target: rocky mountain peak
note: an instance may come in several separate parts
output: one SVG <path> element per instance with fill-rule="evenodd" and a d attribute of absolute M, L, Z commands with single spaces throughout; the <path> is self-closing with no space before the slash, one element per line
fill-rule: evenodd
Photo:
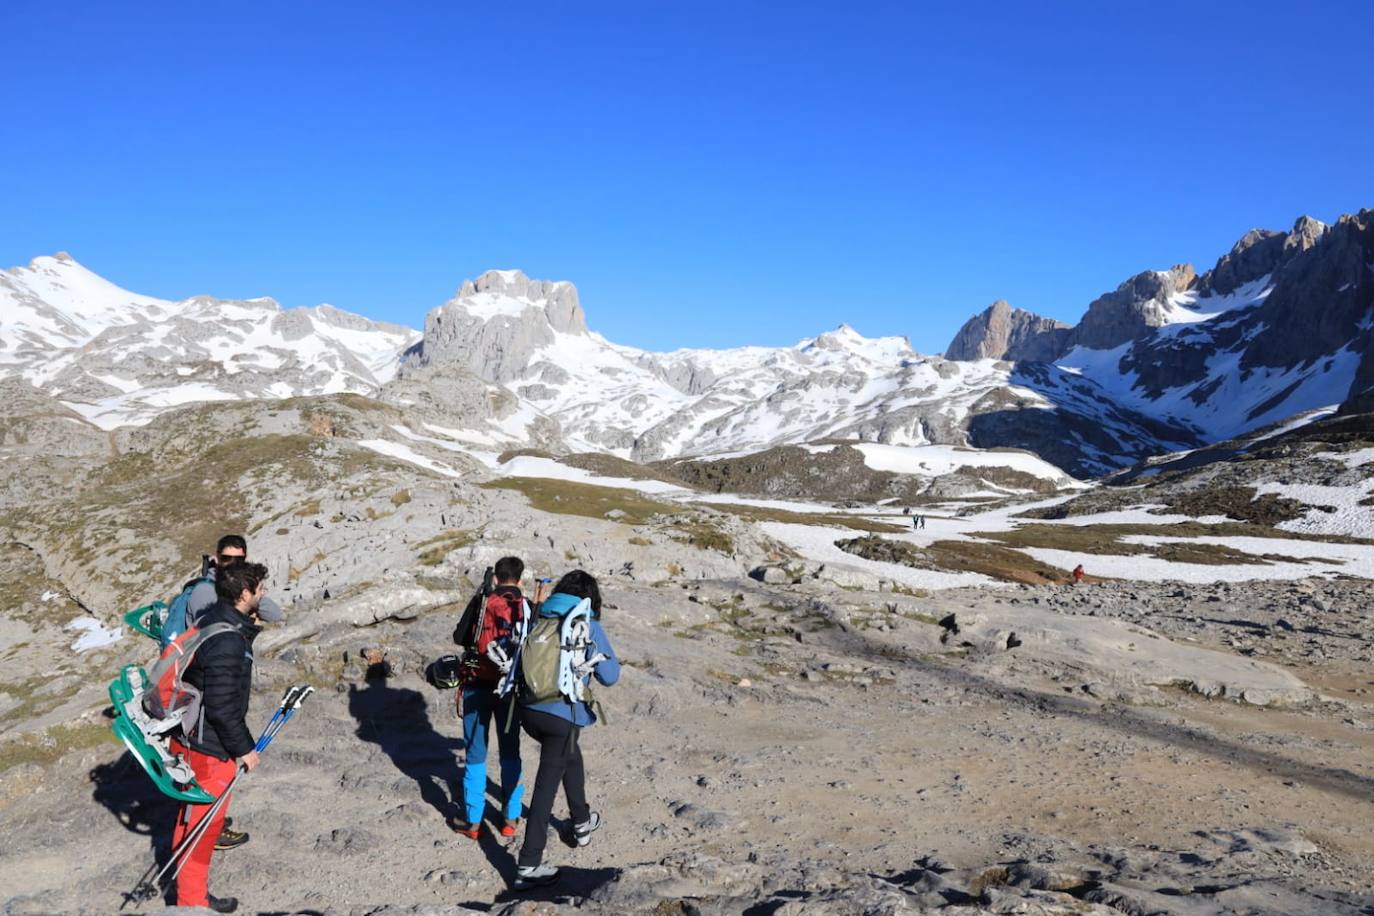
<path fill-rule="evenodd" d="M 1199 280 L 1197 288 L 1201 294 L 1229 295 L 1242 286 L 1272 274 L 1295 257 L 1316 245 L 1325 234 L 1329 226 L 1307 215 L 1297 219 L 1291 231 L 1286 233 L 1265 229 L 1251 229 L 1217 262 L 1216 266 Z"/>
<path fill-rule="evenodd" d="M 1331 227 L 1307 217 L 1299 219 L 1284 248 L 1288 256 L 1274 273 L 1273 289 L 1256 313 L 1256 321 L 1263 325 L 1243 356 L 1241 368 L 1279 367 L 1312 362 L 1341 350 L 1362 356 L 1350 394 L 1355 394 L 1374 383 L 1374 273 L 1368 265 L 1374 264 L 1374 210 L 1365 209 L 1356 214 L 1343 216 Z"/>
<path fill-rule="evenodd" d="M 589 333 L 576 288 L 571 282 L 534 280 L 518 270 L 491 270 L 463 283 L 454 299 L 428 314 L 423 339 L 410 353 L 402 370 L 435 365 L 456 365 L 491 383 L 504 384 L 522 377 L 537 351 L 557 343 L 559 334 L 585 336 Z"/>
<path fill-rule="evenodd" d="M 1287 236 L 1284 243 L 1284 252 L 1305 251 L 1313 247 L 1327 231 L 1328 227 L 1325 223 L 1305 215 L 1298 218 L 1292 230 Z"/>
<path fill-rule="evenodd" d="M 1069 336 L 1069 346 L 1085 346 L 1093 349 L 1108 350 L 1137 338 L 1168 323 L 1174 297 L 1193 288 L 1198 280 L 1191 264 L 1179 264 L 1166 271 L 1144 271 L 1125 281 L 1114 291 L 1103 295 L 1092 302 L 1082 320 Z"/>
<path fill-rule="evenodd" d="M 1050 361 L 1057 355 L 1069 328 L 1067 324 L 1016 308 L 1000 298 L 966 323 L 955 336 L 945 354 L 947 359 L 960 360 L 990 359 L 1020 361 Z"/>
<path fill-rule="evenodd" d="M 542 309 L 551 327 L 560 333 L 587 334 L 585 314 L 580 304 L 576 288 L 571 282 L 534 280 L 519 270 L 488 270 L 474 280 L 465 280 L 452 303 L 485 320 L 496 315 L 517 316 L 530 307 Z"/>
<path fill-rule="evenodd" d="M 1265 229 L 1251 229 L 1235 243 L 1229 252 L 1220 258 L 1214 268 L 1202 277 L 1198 285 L 1202 294 L 1228 295 L 1245 284 L 1272 273 L 1282 259 L 1288 237 L 1283 233 Z"/>

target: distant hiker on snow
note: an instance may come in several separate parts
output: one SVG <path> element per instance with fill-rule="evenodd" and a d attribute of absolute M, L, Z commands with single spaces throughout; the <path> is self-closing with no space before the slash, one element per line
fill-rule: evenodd
<path fill-rule="evenodd" d="M 1083 581 L 1085 574 L 1084 568 L 1082 564 L 1078 564 L 1072 571 L 1073 582 L 1075 585 L 1079 584 Z"/>
<path fill-rule="evenodd" d="M 212 795 L 220 796 L 233 779 L 238 766 L 250 771 L 259 763 L 254 739 L 246 724 L 253 664 L 252 646 L 264 620 L 283 619 L 263 614 L 267 569 L 260 564 L 238 562 L 220 570 L 214 581 L 218 602 L 203 612 L 200 625 L 207 628 L 217 623 L 228 623 L 233 629 L 210 637 L 200 647 L 183 675 L 186 683 L 202 692 L 200 721 L 173 741 L 173 748 L 186 756 L 200 786 Z M 224 804 L 191 851 L 175 884 L 177 906 L 206 906 L 223 914 L 237 909 L 236 898 L 217 898 L 208 894 L 208 877 L 213 851 L 229 806 Z M 178 846 L 188 831 L 210 810 L 210 805 L 181 804 L 174 831 L 173 846 Z"/>
<path fill-rule="evenodd" d="M 537 619 L 523 646 L 520 660 L 521 718 L 525 732 L 540 743 L 540 758 L 523 846 L 519 853 L 514 889 L 521 890 L 556 882 L 560 869 L 542 863 L 553 804 L 560 783 L 565 791 L 572 828 L 572 841 L 585 847 L 601 824 L 601 817 L 587 802 L 580 732 L 598 719 L 588 687 L 592 674 L 601 685 L 610 686 L 618 680 L 621 666 L 599 621 L 603 604 L 596 579 L 581 569 L 563 575 L 550 597 L 540 605 Z"/>
<path fill-rule="evenodd" d="M 495 564 L 481 590 L 470 601 L 453 634 L 454 642 L 465 648 L 460 674 L 459 709 L 463 724 L 465 759 L 463 786 L 463 819 L 454 825 L 454 830 L 471 839 L 479 839 L 483 819 L 487 785 L 486 764 L 493 713 L 497 723 L 503 807 L 502 836 L 513 837 L 518 829 L 524 790 L 519 743 L 519 724 L 513 718 L 514 693 L 498 696 L 497 689 L 512 662 L 521 627 L 528 618 L 530 609 L 520 589 L 525 564 L 517 557 L 504 557 Z"/>

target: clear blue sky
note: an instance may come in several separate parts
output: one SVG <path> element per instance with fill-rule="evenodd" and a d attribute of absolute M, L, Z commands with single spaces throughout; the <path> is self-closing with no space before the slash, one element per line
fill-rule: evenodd
<path fill-rule="evenodd" d="M 921 3 L 399 3 L 296 0 L 226 4 L 8 1 L 0 15 L 0 265 L 63 249 L 122 286 L 165 297 L 270 295 L 290 306 L 322 302 L 415 327 L 466 278 L 494 266 L 577 283 L 592 326 L 616 341 L 654 348 L 791 342 L 846 321 L 868 335 L 907 334 L 921 351 L 940 352 L 964 319 L 996 298 L 1069 321 L 1131 273 L 1187 260 L 1208 267 L 1250 226 L 1285 228 L 1302 212 L 1324 219 L 1374 204 L 1374 91 L 1370 68 L 1374 5 L 1367 2 L 1050 3 L 937 5 Z"/>

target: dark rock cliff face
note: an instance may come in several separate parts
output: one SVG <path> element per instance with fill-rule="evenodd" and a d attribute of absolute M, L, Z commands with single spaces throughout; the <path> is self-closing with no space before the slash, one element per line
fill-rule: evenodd
<path fill-rule="evenodd" d="M 1374 293 L 1374 210 L 1366 209 L 1357 214 L 1345 216 L 1308 246 L 1296 249 L 1296 254 L 1275 272 L 1273 291 L 1253 315 L 1257 327 L 1262 326 L 1248 345 L 1240 363 L 1242 369 L 1291 366 L 1310 363 L 1347 347 L 1365 355 L 1359 378 L 1373 380 L 1374 367 L 1367 367 Z"/>
<path fill-rule="evenodd" d="M 1052 411 L 1000 391 L 978 403 L 968 424 L 968 443 L 977 448 L 1013 447 L 1027 449 L 1081 479 L 1096 476 L 1125 461 L 1135 462 L 1161 452 L 1194 448 L 1205 443 L 1197 431 L 1178 424 L 1159 421 L 1121 406 L 1096 384 L 1047 363 L 1018 363 L 1009 381 L 1018 388 L 1031 390 L 1058 406 Z"/>
<path fill-rule="evenodd" d="M 1111 349 L 1129 341 L 1142 337 L 1167 323 L 1170 298 L 1191 288 L 1197 278 L 1192 265 L 1177 265 L 1167 271 L 1146 271 L 1127 280 L 1113 292 L 1105 294 L 1092 302 L 1083 318 L 1069 335 L 1068 347 L 1081 346 L 1102 350 Z"/>
<path fill-rule="evenodd" d="M 1229 253 L 1223 256 L 1214 268 L 1198 280 L 1199 293 L 1223 295 L 1230 294 L 1243 285 L 1273 272 L 1282 257 L 1287 236 L 1281 232 L 1263 229 L 1252 229 L 1235 244 Z"/>
<path fill-rule="evenodd" d="M 1238 374 L 1242 383 L 1257 369 L 1293 375 L 1283 388 L 1256 388 L 1252 403 L 1236 404 L 1233 413 L 1258 418 L 1279 408 L 1307 409 L 1318 395 L 1329 398 L 1333 387 L 1350 398 L 1374 388 L 1374 210 L 1363 210 L 1330 226 L 1310 217 L 1300 217 L 1289 232 L 1252 229 L 1201 278 L 1188 265 L 1140 273 L 1091 303 L 1078 326 L 1048 329 L 1011 317 L 1016 314 L 1001 302 L 968 321 L 951 346 L 949 355 L 969 359 L 994 355 L 1020 363 L 1061 361 L 1075 346 L 1096 352 L 1124 347 L 1119 361 L 1107 368 L 1098 357 L 1097 371 L 1130 375 L 1133 406 L 1151 414 L 1150 404 L 1173 392 L 1156 414 L 1167 421 L 1206 426 L 1206 421 L 1187 419 L 1188 405 L 1207 409 L 1202 416 L 1215 416 L 1222 405 L 1212 402 L 1221 390 L 1234 399 L 1237 387 L 1222 382 Z M 1017 434 L 1044 440 L 1056 424 L 1043 417 L 1001 416 L 979 422 L 983 441 L 1006 441 L 1017 427 L 1032 426 Z M 1078 429 L 1060 431 L 1083 439 L 1090 451 L 1097 435 Z"/>
<path fill-rule="evenodd" d="M 945 354 L 947 359 L 964 360 L 992 359 L 1016 361 L 1046 361 L 1054 359 L 1060 353 L 1070 326 L 1056 320 L 1042 317 L 1021 309 L 1013 309 L 1005 300 L 998 300 L 966 323 L 956 335 Z"/>

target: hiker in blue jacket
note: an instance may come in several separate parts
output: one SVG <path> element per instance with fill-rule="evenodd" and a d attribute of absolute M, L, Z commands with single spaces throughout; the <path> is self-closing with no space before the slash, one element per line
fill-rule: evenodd
<path fill-rule="evenodd" d="M 575 845 L 586 846 L 601 823 L 600 815 L 591 809 L 586 798 L 583 760 L 580 744 L 580 730 L 598 721 L 593 705 L 583 701 L 573 702 L 561 697 L 543 702 L 532 702 L 527 688 L 521 695 L 521 724 L 525 732 L 540 744 L 540 760 L 529 808 L 526 835 L 518 857 L 518 868 L 514 888 L 518 890 L 553 883 L 559 877 L 559 868 L 542 863 L 553 804 L 560 782 L 565 790 Z M 537 619 L 560 621 L 587 599 L 591 606 L 589 659 L 604 655 L 581 679 L 586 685 L 593 676 L 604 687 L 617 683 L 621 666 L 600 621 L 602 602 L 597 580 L 585 571 L 577 570 L 565 574 L 538 610 Z M 537 628 L 526 644 L 526 651 L 539 634 Z"/>

